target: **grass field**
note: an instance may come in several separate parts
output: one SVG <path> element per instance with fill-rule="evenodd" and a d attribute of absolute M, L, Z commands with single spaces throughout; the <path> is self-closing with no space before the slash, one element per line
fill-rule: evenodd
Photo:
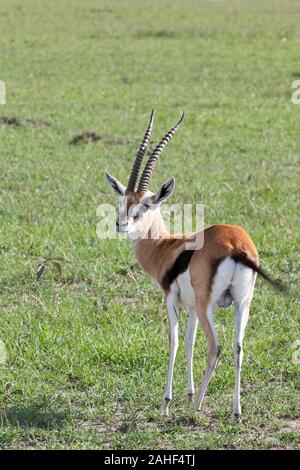
<path fill-rule="evenodd" d="M 84 1 L 0 0 L 0 79 L 7 83 L 7 104 L 0 107 L 0 117 L 17 118 L 17 122 L 0 121 L 0 337 L 3 351 L 0 369 L 0 446 L 7 449 L 92 448 L 132 449 L 137 448 L 201 449 L 206 448 L 299 448 L 299 368 L 295 343 L 299 338 L 299 301 L 297 283 L 299 268 L 299 129 L 300 107 L 291 103 L 292 82 L 300 77 L 300 3 L 295 0 L 222 0 Z M 125 184 L 152 106 L 157 110 L 154 140 L 158 140 L 185 109 L 187 119 L 159 163 L 152 182 L 154 189 L 171 175 L 176 177 L 176 189 L 171 202 L 197 202 L 205 204 L 205 225 L 222 222 L 242 225 L 252 236 L 260 253 L 262 265 L 290 286 L 290 295 L 284 297 L 271 290 L 264 282 L 258 281 L 246 333 L 242 392 L 243 419 L 235 424 L 231 418 L 233 384 L 234 318 L 232 308 L 215 312 L 222 349 L 222 355 L 200 414 L 189 410 L 185 401 L 186 369 L 182 342 L 186 317 L 182 310 L 180 346 L 174 376 L 174 397 L 168 419 L 157 414 L 166 380 L 168 324 L 161 293 L 142 272 L 132 254 L 129 242 L 96 238 L 96 207 L 103 202 L 118 203 L 102 176 L 105 168 Z M 205 338 L 199 329 L 195 354 L 195 379 L 198 388 L 206 360 Z M 101 137 L 96 143 L 70 145 L 71 138 L 85 131 L 96 131 Z M 38 266 L 48 260 L 49 268 L 38 282 L 36 273 Z"/>

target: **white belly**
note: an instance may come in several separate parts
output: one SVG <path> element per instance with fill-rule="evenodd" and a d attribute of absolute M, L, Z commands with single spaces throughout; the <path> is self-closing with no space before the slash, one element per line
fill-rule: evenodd
<path fill-rule="evenodd" d="M 195 297 L 194 290 L 191 284 L 190 275 L 189 269 L 182 274 L 177 277 L 178 293 L 180 303 L 186 307 L 188 309 L 195 309 Z"/>

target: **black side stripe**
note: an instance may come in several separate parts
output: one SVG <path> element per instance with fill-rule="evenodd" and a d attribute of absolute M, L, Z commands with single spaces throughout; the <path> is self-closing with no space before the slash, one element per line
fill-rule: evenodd
<path fill-rule="evenodd" d="M 178 257 L 175 261 L 171 268 L 166 272 L 161 282 L 161 285 L 163 289 L 168 290 L 170 286 L 179 275 L 186 271 L 188 267 L 192 257 L 195 251 L 193 250 L 184 250 Z"/>
<path fill-rule="evenodd" d="M 195 251 L 193 250 L 184 250 L 178 257 L 175 261 L 171 268 L 166 272 L 161 282 L 162 289 L 168 290 L 170 286 L 178 276 L 187 270 L 190 263 L 192 257 Z M 235 262 L 243 264 L 245 266 L 250 268 L 268 282 L 275 288 L 282 292 L 287 292 L 287 288 L 279 279 L 274 279 L 253 261 L 248 257 L 246 253 L 242 252 L 230 256 Z M 223 257 L 213 260 L 210 279 L 209 286 L 210 290 L 211 290 L 214 278 L 220 263 L 226 258 Z"/>

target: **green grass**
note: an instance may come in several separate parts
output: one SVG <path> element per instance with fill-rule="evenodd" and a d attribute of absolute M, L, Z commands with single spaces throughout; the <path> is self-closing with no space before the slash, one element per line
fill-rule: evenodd
<path fill-rule="evenodd" d="M 299 129 L 300 107 L 291 103 L 291 83 L 300 77 L 300 5 L 297 0 L 163 1 L 83 1 L 2 0 L 0 4 L 0 79 L 7 83 L 7 104 L 0 107 L 0 115 L 20 118 L 22 126 L 0 127 L 0 337 L 6 346 L 7 362 L 0 366 L 0 441 L 2 448 L 162 448 L 185 449 L 212 448 L 299 448 L 299 364 L 292 362 L 294 341 L 299 340 L 299 300 L 296 281 L 299 270 Z M 174 398 L 169 419 L 157 414 L 166 380 L 168 324 L 161 294 L 138 267 L 128 242 L 99 240 L 96 235 L 96 207 L 102 202 L 118 203 L 103 178 L 104 168 L 126 183 L 139 140 L 142 136 L 152 107 L 156 109 L 155 141 L 186 111 L 186 121 L 159 163 L 152 184 L 153 190 L 169 176 L 176 176 L 176 190 L 171 202 L 204 202 L 206 225 L 219 222 L 240 224 L 249 232 L 259 249 L 263 266 L 290 286 L 290 296 L 279 296 L 260 280 L 257 284 L 245 340 L 242 402 L 244 417 L 238 425 L 232 422 L 234 320 L 232 309 L 215 312 L 223 353 L 200 414 L 190 411 L 185 403 L 186 371 L 182 343 L 186 313 L 181 313 L 181 339 L 174 380 Z M 198 387 L 206 362 L 205 338 L 199 330 L 195 355 L 195 378 Z M 73 146 L 68 143 L 77 133 L 96 130 L 102 139 L 93 144 Z M 38 282 L 36 278 L 37 267 L 48 258 L 57 258 L 61 271 L 53 264 Z M 51 126 L 30 126 L 26 118 L 47 121 Z"/>

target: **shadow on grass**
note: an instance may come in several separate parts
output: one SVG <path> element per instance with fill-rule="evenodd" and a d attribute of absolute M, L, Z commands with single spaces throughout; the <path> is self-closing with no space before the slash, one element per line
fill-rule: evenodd
<path fill-rule="evenodd" d="M 0 423 L 1 427 L 8 426 L 12 426 L 22 428 L 51 429 L 60 429 L 66 420 L 70 417 L 70 413 L 64 410 L 58 411 L 48 407 L 46 403 L 33 403 L 27 406 L 14 406 L 5 410 L 1 410 L 0 415 Z"/>

